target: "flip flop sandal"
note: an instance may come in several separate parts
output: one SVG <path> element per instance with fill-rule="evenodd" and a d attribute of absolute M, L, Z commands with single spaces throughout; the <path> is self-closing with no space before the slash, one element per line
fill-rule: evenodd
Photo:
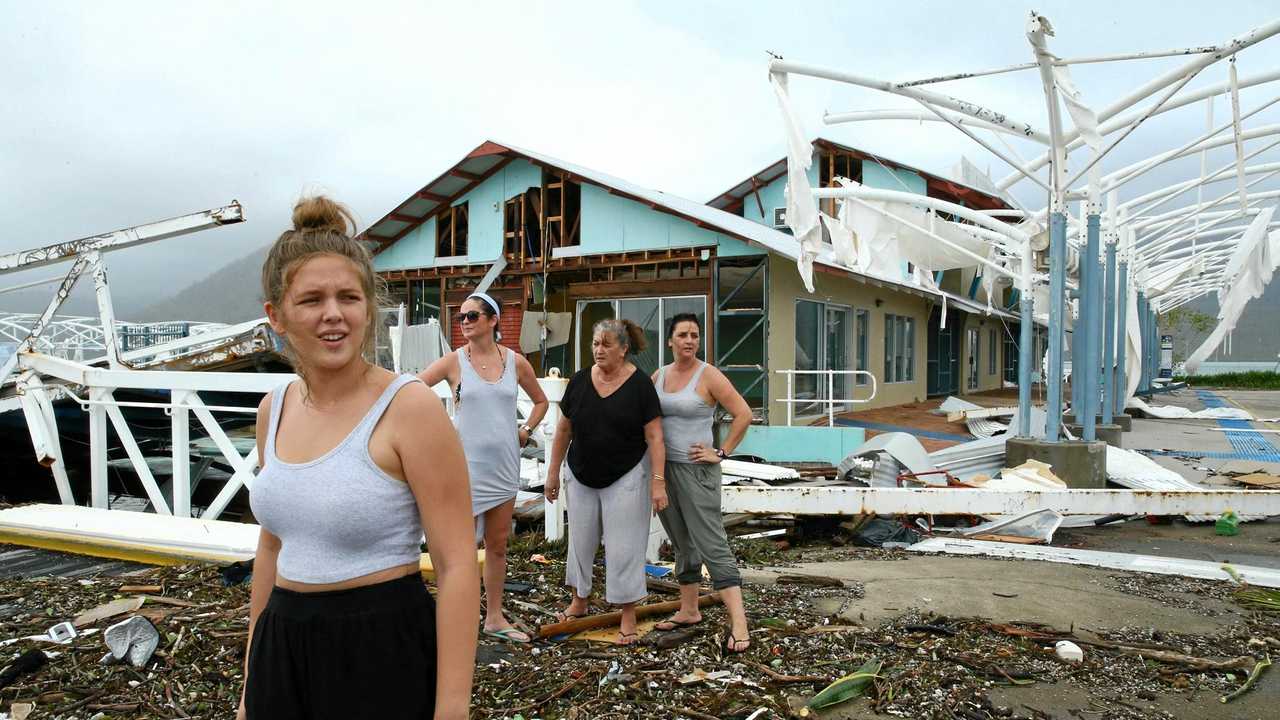
<path fill-rule="evenodd" d="M 590 613 L 576 614 L 571 614 L 564 611 L 560 611 L 555 614 L 555 619 L 557 624 L 587 617 Z"/>
<path fill-rule="evenodd" d="M 498 638 L 504 641 L 515 643 L 530 643 L 531 639 L 528 634 L 514 627 L 510 627 L 497 630 L 483 630 L 484 635 Z"/>
<path fill-rule="evenodd" d="M 726 632 L 721 645 L 726 654 L 740 654 L 745 652 L 750 649 L 750 637 L 740 639 L 733 636 L 731 632 Z M 747 646 L 739 648 L 739 645 L 746 643 Z"/>
<path fill-rule="evenodd" d="M 655 630 L 666 632 L 681 628 L 685 628 L 695 626 L 701 623 L 702 619 L 691 621 L 685 621 L 677 620 L 673 618 L 656 623 L 654 627 Z"/>
<path fill-rule="evenodd" d="M 618 637 L 618 645 L 623 646 L 629 646 L 638 642 L 639 638 L 639 633 L 625 633 L 619 632 Z M 632 638 L 629 640 L 626 638 Z"/>

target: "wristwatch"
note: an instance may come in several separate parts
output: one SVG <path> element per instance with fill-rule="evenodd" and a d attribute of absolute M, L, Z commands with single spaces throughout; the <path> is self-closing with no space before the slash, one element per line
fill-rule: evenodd
<path fill-rule="evenodd" d="M 526 444 L 532 437 L 532 429 L 526 424 L 522 424 L 518 426 L 518 431 L 524 431 L 527 437 Z"/>
<path fill-rule="evenodd" d="M 716 456 L 722 460 L 727 459 L 728 455 L 723 448 L 717 448 L 715 451 Z"/>

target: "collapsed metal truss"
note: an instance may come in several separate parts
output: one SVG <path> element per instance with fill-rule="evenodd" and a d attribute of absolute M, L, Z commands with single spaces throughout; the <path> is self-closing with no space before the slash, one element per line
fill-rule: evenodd
<path fill-rule="evenodd" d="M 992 247 L 988 257 L 973 252 L 974 266 L 1008 278 L 1019 292 L 1022 319 L 1019 366 L 1021 434 L 1027 437 L 1032 363 L 1029 356 L 1032 318 L 1046 317 L 1049 327 L 1048 378 L 1062 378 L 1069 291 L 1077 297 L 1072 352 L 1075 375 L 1071 403 L 1087 441 L 1095 439 L 1095 417 L 1107 423 L 1133 393 L 1150 387 L 1155 376 L 1158 315 L 1211 292 L 1226 293 L 1243 271 L 1241 258 L 1261 233 L 1273 233 L 1272 242 L 1280 250 L 1280 220 L 1270 220 L 1279 191 L 1266 185 L 1280 174 L 1280 163 L 1266 158 L 1280 143 L 1280 124 L 1250 124 L 1280 101 L 1280 94 L 1248 108 L 1241 105 L 1240 89 L 1275 87 L 1280 71 L 1240 78 L 1236 58 L 1243 51 L 1280 33 L 1280 19 L 1213 45 L 1062 60 L 1048 50 L 1048 39 L 1055 33 L 1047 18 L 1032 12 L 1025 31 L 1034 62 L 896 83 L 778 58 L 770 63 L 770 77 L 781 103 L 791 151 L 788 155 L 788 221 L 800 243 L 801 273 L 807 259 L 834 254 L 803 210 L 806 198 L 835 198 L 865 209 L 873 199 L 883 204 L 876 212 L 900 219 L 908 208 L 930 208 L 984 230 L 970 230 Z M 988 186 L 997 193 L 1029 181 L 1046 191 L 1045 206 L 986 212 L 951 206 L 904 191 L 871 190 L 851 182 L 832 188 L 810 189 L 804 172 L 808 155 L 798 141 L 798 122 L 789 106 L 789 76 L 808 76 L 875 90 L 913 101 L 920 109 L 826 113 L 826 124 L 892 120 L 930 121 L 948 125 L 1011 166 L 1012 173 Z M 1039 71 L 1047 124 L 926 88 L 937 84 L 1028 70 Z M 1103 172 L 1111 152 L 1151 117 L 1205 102 L 1206 130 L 1133 164 Z M 1125 61 L 1182 57 L 1183 61 L 1097 111 L 1089 105 L 1070 76 L 1071 66 Z M 1129 198 L 1134 181 L 1177 160 L 1199 155 L 1199 175 Z M 1222 60 L 1227 62 L 1227 81 L 1194 90 L 1187 89 L 1191 81 Z M 1049 416 L 1059 418 L 1065 405 L 1061 382 L 1050 382 L 1047 391 Z M 1215 169 L 1208 166 L 1207 152 L 1230 147 L 1235 160 Z M 1213 122 L 1213 102 L 1223 96 L 1229 104 L 1229 119 Z M 1027 161 L 1005 139 L 1031 143 L 1038 152 Z M 1206 198 L 1206 187 L 1232 181 L 1230 190 Z M 1047 273 L 1037 269 L 1032 257 L 1047 251 Z M 1048 423 L 1045 440 L 1059 441 L 1059 424 Z M 914 227 L 942 244 L 952 243 L 927 228 Z M 1037 288 L 1047 308 L 1032 308 Z M 1076 217 L 1069 212 L 1073 203 L 1081 203 Z"/>

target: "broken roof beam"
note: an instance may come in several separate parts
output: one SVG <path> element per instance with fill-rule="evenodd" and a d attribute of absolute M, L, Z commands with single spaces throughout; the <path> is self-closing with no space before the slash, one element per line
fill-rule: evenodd
<path fill-rule="evenodd" d="M 1248 507 L 1251 514 L 1271 516 L 1280 515 L 1280 491 L 1241 490 L 1155 491 L 1075 489 L 1037 492 L 947 488 L 939 489 L 872 488 L 851 486 L 790 488 L 775 487 L 725 486 L 722 490 L 722 513 L 827 515 L 848 516 L 864 514 L 1017 515 L 1040 509 L 1050 509 L 1065 515 L 1107 515 L 1111 514 L 1168 516 L 1191 515 L 1217 515 L 1229 510 Z"/>
<path fill-rule="evenodd" d="M 244 220 L 242 209 L 238 202 L 233 201 L 229 205 L 222 207 L 102 234 L 38 248 L 0 255 L 0 274 L 45 266 L 72 259 L 96 250 L 101 251 L 116 250 L 166 239 L 224 225 L 238 223 Z"/>
<path fill-rule="evenodd" d="M 822 78 L 883 91 L 924 102 L 964 114 L 1011 130 L 1022 136 L 1049 145 L 1049 135 L 1030 124 L 1013 120 L 1006 114 L 978 104 L 934 92 L 901 86 L 895 83 L 883 81 L 838 70 L 783 60 L 773 60 L 770 64 L 770 73 L 787 73 Z"/>
<path fill-rule="evenodd" d="M 1237 36 L 1217 46 L 1215 52 L 1198 54 L 1194 59 L 1157 77 L 1097 112 L 1098 132 L 1104 136 L 1131 123 L 1142 111 L 1119 118 L 1115 116 L 1157 92 L 1179 81 L 1186 75 L 1200 70 L 1220 60 L 1228 54 L 1234 54 L 1280 32 L 1280 20 L 1276 20 Z M 1171 102 L 1161 109 L 1167 111 L 1191 102 L 1228 91 L 1229 86 L 1215 86 L 1183 98 L 1183 103 Z M 1085 144 L 1078 130 L 1074 129 L 1064 134 L 1065 151 L 1069 152 Z M 1028 167 L 1033 170 L 1043 167 L 1051 161 L 1051 153 L 1047 151 L 1027 163 Z M 1021 179 L 1021 173 L 1013 173 L 997 183 L 998 189 L 1007 190 Z M 1253 83 L 1240 82 L 1239 87 L 1271 81 L 1280 78 L 1280 72 L 1272 72 L 1254 79 Z"/>

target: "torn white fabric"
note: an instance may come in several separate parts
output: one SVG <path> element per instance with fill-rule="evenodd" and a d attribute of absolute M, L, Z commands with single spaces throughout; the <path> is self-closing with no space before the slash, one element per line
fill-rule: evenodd
<path fill-rule="evenodd" d="M 1216 350 L 1224 338 L 1230 334 L 1250 301 L 1261 296 L 1280 262 L 1280 255 L 1272 252 L 1272 246 L 1280 246 L 1280 240 L 1275 237 L 1280 231 L 1273 231 L 1268 238 L 1266 230 L 1276 209 L 1273 205 L 1259 213 L 1244 233 L 1236 251 L 1231 258 L 1223 275 L 1225 280 L 1223 288 L 1219 290 L 1219 322 L 1209 336 L 1187 359 L 1185 365 L 1187 374 L 1194 375 L 1203 361 Z"/>
<path fill-rule="evenodd" d="M 798 270 L 808 292 L 813 293 L 813 263 L 822 250 L 822 237 L 817 204 L 808 181 L 808 170 L 812 163 L 813 149 L 792 107 L 787 86 L 787 76 L 782 73 L 770 73 L 770 81 L 774 88 L 783 117 L 788 147 L 787 158 L 786 221 L 800 245 L 797 261 Z"/>
<path fill-rule="evenodd" d="M 1127 302 L 1125 340 L 1127 345 L 1125 359 L 1125 377 L 1126 381 L 1125 396 L 1126 400 L 1133 398 L 1139 385 L 1142 368 L 1141 350 L 1142 346 L 1142 336 L 1138 313 L 1137 296 L 1135 284 L 1130 284 Z"/>
<path fill-rule="evenodd" d="M 1253 420 L 1253 416 L 1248 412 L 1239 408 L 1229 408 L 1225 407 L 1207 408 L 1197 411 L 1193 411 L 1186 408 L 1175 406 L 1158 406 L 1150 405 L 1137 397 L 1127 399 L 1125 407 L 1139 410 L 1152 417 L 1163 419 L 1226 419 Z"/>

